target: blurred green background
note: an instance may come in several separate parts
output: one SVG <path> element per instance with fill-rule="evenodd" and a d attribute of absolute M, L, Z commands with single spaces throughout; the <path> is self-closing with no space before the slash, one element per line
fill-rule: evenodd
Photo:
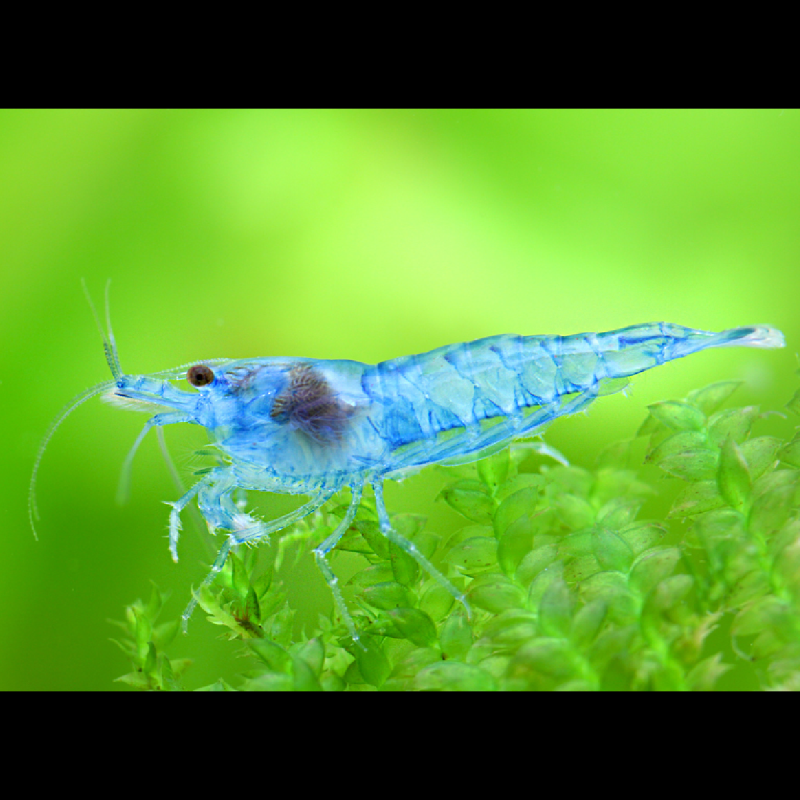
<path fill-rule="evenodd" d="M 783 328 L 789 347 L 779 352 L 730 349 L 703 353 L 638 376 L 629 395 L 603 398 L 587 414 L 555 424 L 546 438 L 577 464 L 589 463 L 606 443 L 632 435 L 649 404 L 718 380 L 745 379 L 748 387 L 737 398 L 779 409 L 796 389 L 800 236 L 800 113 L 794 110 L 636 111 L 122 111 L 0 111 L 0 360 L 0 401 L 10 446 L 1 466 L 0 493 L 6 526 L 0 569 L 0 689 L 110 689 L 129 665 L 109 639 L 128 602 L 149 594 L 151 580 L 172 593 L 167 610 L 177 616 L 205 572 L 205 553 L 186 519 L 179 565 L 172 564 L 167 547 L 167 501 L 177 495 L 151 433 L 134 464 L 132 498 L 124 507 L 114 503 L 119 468 L 145 417 L 92 400 L 72 415 L 53 437 L 40 471 L 38 543 L 27 526 L 27 485 L 39 442 L 53 416 L 79 391 L 109 378 L 100 340 L 79 283 L 83 276 L 99 305 L 107 278 L 112 278 L 111 309 L 123 370 L 142 374 L 202 358 L 295 355 L 371 362 L 498 333 L 573 333 L 664 320 L 710 330 L 763 322 Z M 186 683 L 199 686 L 243 669 L 199 613 L 169 655 L 197 659 Z M 454 513 L 433 499 L 441 483 L 435 469 L 386 489 L 390 509 L 429 514 L 431 528 L 453 523 Z M 165 432 L 185 478 L 203 431 L 186 427 Z M 288 578 L 297 602 L 322 580 L 303 562 Z M 263 507 L 280 509 L 280 497 Z"/>

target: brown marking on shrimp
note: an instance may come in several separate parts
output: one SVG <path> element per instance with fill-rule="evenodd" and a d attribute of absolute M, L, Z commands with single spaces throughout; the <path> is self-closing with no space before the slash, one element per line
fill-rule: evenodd
<path fill-rule="evenodd" d="M 314 440 L 321 443 L 331 443 L 340 441 L 346 429 L 347 423 L 354 410 L 353 407 L 341 401 L 323 376 L 309 364 L 301 362 L 291 366 L 288 371 L 288 384 L 276 397 L 269 416 L 279 422 L 290 422 Z"/>

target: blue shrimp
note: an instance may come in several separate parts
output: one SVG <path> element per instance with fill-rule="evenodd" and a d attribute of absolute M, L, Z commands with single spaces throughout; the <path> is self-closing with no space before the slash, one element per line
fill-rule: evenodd
<path fill-rule="evenodd" d="M 471 613 L 466 597 L 419 552 L 415 545 L 394 531 L 383 498 L 383 481 L 434 463 L 474 461 L 520 437 L 528 437 L 556 418 L 582 411 L 599 396 L 621 390 L 631 375 L 707 348 L 733 346 L 771 348 L 785 346 L 782 332 L 767 326 L 744 327 L 713 333 L 666 323 L 641 324 L 609 332 L 558 336 L 501 335 L 370 365 L 354 361 L 283 357 L 209 360 L 150 375 L 127 375 L 121 369 L 107 311 L 106 358 L 114 378 L 80 395 L 51 426 L 35 463 L 29 498 L 31 525 L 35 515 L 34 486 L 41 455 L 55 428 L 79 404 L 102 391 L 113 402 L 163 408 L 146 422 L 125 463 L 128 467 L 139 444 L 150 429 L 183 422 L 205 426 L 225 464 L 211 469 L 179 499 L 169 503 L 169 549 L 176 562 L 182 510 L 195 498 L 211 532 L 223 531 L 227 534 L 210 571 L 183 614 L 184 630 L 202 588 L 212 582 L 235 545 L 258 542 L 317 510 L 346 486 L 352 494 L 346 513 L 332 533 L 312 551 L 332 594 L 334 602 L 354 642 L 360 638 L 327 558 L 354 519 L 366 484 L 373 488 L 381 533 L 409 556 Z M 290 513 L 267 522 L 252 517 L 233 499 L 241 489 L 309 495 L 311 499 Z M 194 388 L 184 392 L 169 381 L 183 378 Z"/>

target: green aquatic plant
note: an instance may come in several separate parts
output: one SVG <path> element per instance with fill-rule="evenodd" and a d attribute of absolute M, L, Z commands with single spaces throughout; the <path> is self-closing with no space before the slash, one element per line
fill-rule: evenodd
<path fill-rule="evenodd" d="M 392 514 L 392 525 L 468 598 L 473 617 L 406 553 L 380 535 L 378 515 L 367 499 L 336 549 L 334 565 L 344 552 L 357 555 L 360 566 L 342 589 L 361 637 L 355 642 L 336 612 L 300 629 L 276 570 L 290 553 L 313 548 L 335 529 L 347 510 L 347 502 L 285 530 L 266 567 L 259 562 L 264 548 L 241 548 L 230 557 L 214 583 L 201 589 L 198 601 L 207 618 L 250 656 L 250 667 L 233 686 L 222 679 L 206 688 L 256 690 L 707 690 L 728 687 L 723 676 L 732 670 L 755 688 L 800 689 L 800 433 L 783 438 L 759 433 L 766 414 L 754 406 L 722 409 L 739 384 L 724 381 L 691 393 L 686 399 L 653 404 L 635 438 L 608 446 L 590 469 L 547 458 L 547 449 L 514 446 L 468 466 L 443 468 L 449 478 L 439 497 L 459 513 L 463 524 L 440 535 L 427 529 L 425 518 L 411 514 Z M 147 604 L 138 601 L 127 609 L 124 638 L 117 642 L 133 663 L 133 671 L 118 680 L 141 689 L 184 689 L 187 663 L 166 657 L 180 621 L 156 623 L 164 602 L 155 587 Z M 642 518 L 642 509 L 676 482 L 683 483 L 664 519 Z M 800 410 L 800 392 L 788 407 Z"/>

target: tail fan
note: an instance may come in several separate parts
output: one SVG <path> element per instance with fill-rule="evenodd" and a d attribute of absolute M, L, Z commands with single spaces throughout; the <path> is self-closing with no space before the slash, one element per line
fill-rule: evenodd
<path fill-rule="evenodd" d="M 780 348 L 785 346 L 785 341 L 783 333 L 777 329 L 766 325 L 734 328 L 715 335 L 720 341 L 710 345 L 719 347 L 726 346 L 742 346 L 762 348 Z"/>

